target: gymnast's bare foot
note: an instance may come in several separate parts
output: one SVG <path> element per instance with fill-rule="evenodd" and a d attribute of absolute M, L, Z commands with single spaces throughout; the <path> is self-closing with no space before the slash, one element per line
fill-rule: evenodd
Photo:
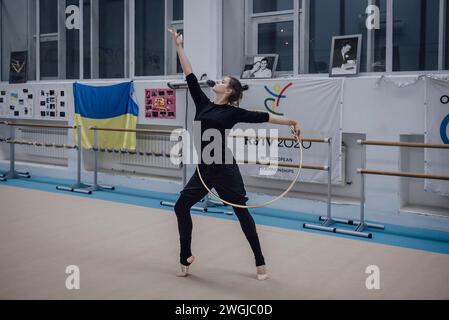
<path fill-rule="evenodd" d="M 262 266 L 257 266 L 257 279 L 260 280 L 265 280 L 269 278 L 267 271 L 267 269 L 265 265 L 260 265 Z"/>
<path fill-rule="evenodd" d="M 189 266 L 194 262 L 195 258 L 192 254 L 187 260 L 187 261 L 189 264 L 190 265 L 186 265 L 180 264 L 180 272 L 179 272 L 175 275 L 178 277 L 186 277 L 188 274 Z"/>

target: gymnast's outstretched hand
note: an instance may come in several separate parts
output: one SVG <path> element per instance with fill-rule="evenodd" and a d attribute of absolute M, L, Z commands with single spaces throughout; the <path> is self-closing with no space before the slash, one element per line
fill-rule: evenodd
<path fill-rule="evenodd" d="M 298 121 L 284 117 L 285 116 L 272 115 L 274 114 L 269 113 L 269 123 L 276 124 L 285 125 L 289 126 L 292 133 L 296 138 L 301 139 L 300 134 L 301 132 L 300 127 Z"/>
<path fill-rule="evenodd" d="M 301 131 L 299 125 L 297 121 L 294 121 L 294 124 L 290 126 L 290 128 L 292 132 L 293 135 L 298 139 L 300 139 L 301 138 L 300 133 L 301 135 Z"/>
<path fill-rule="evenodd" d="M 193 72 L 191 64 L 188 59 L 183 47 L 183 39 L 182 34 L 178 33 L 175 28 L 169 28 L 168 30 L 172 35 L 174 41 L 181 66 L 185 75 L 187 76 Z"/>
<path fill-rule="evenodd" d="M 172 35 L 174 41 L 176 45 L 177 46 L 181 46 L 183 42 L 183 38 L 182 34 L 177 32 L 175 28 L 169 28 L 168 30 Z"/>

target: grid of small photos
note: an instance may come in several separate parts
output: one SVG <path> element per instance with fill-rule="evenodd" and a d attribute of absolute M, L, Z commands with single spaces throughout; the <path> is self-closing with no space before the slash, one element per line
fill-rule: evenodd
<path fill-rule="evenodd" d="M 176 118 L 176 90 L 163 88 L 164 89 L 145 89 L 145 118 L 173 119 Z"/>
<path fill-rule="evenodd" d="M 0 89 L 0 116 L 11 118 L 33 118 L 34 98 L 33 93 L 27 88 L 22 88 L 18 90 L 12 90 Z"/>
<path fill-rule="evenodd" d="M 39 107 L 39 112 L 38 117 L 41 118 L 59 119 L 67 117 L 67 111 L 66 92 L 63 90 L 48 89 L 46 90 L 40 90 Z"/>

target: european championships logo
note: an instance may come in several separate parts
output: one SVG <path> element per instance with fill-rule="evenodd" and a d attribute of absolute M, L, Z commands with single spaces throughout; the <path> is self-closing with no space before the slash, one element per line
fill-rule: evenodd
<path fill-rule="evenodd" d="M 267 98 L 264 103 L 265 106 L 267 110 L 271 113 L 277 115 L 282 116 L 285 114 L 278 112 L 276 112 L 276 108 L 278 108 L 280 104 L 281 99 L 285 99 L 287 97 L 284 93 L 288 90 L 287 89 L 293 85 L 293 83 L 288 83 L 283 89 L 280 84 L 276 84 L 274 85 L 272 90 L 271 90 L 266 86 L 264 87 L 265 89 L 271 97 Z"/>

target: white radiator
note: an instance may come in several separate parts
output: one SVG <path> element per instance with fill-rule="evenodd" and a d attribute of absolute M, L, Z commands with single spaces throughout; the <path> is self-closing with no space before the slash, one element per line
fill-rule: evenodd
<path fill-rule="evenodd" d="M 41 128 L 24 128 L 16 128 L 16 139 L 34 142 L 35 141 L 44 143 L 67 144 L 67 140 L 68 136 L 67 129 Z M 63 159 L 68 160 L 68 149 L 62 148 L 58 148 L 40 147 L 24 145 L 16 145 L 17 157 L 18 159 L 25 160 L 30 157 L 48 158 L 50 164 L 52 163 L 51 159 Z"/>
<path fill-rule="evenodd" d="M 181 168 L 181 165 L 174 165 L 170 159 L 170 151 L 177 141 L 170 141 L 170 136 L 164 135 L 142 134 L 137 133 L 137 137 L 136 154 L 109 152 L 101 152 L 100 155 L 99 169 L 108 170 L 126 171 L 130 169 L 136 173 L 148 173 L 148 169 L 154 168 L 177 169 Z M 20 161 L 44 163 L 44 164 L 67 165 L 70 150 L 64 148 L 44 147 L 40 147 L 24 145 L 16 145 L 16 159 Z M 68 129 L 40 128 L 16 128 L 15 139 L 35 142 L 61 144 L 68 144 Z M 93 153 L 89 151 L 86 155 L 91 161 Z M 139 152 L 152 153 L 151 155 L 140 155 Z M 160 174 L 165 174 L 161 170 Z"/>
<path fill-rule="evenodd" d="M 179 169 L 180 165 L 174 165 L 170 160 L 170 151 L 177 142 L 175 141 L 170 141 L 170 136 L 162 135 L 137 134 L 136 154 L 108 152 L 102 153 L 102 160 L 100 164 L 100 169 L 106 169 L 121 170 L 125 167 L 152 167 L 172 169 Z M 146 152 L 144 153 L 152 152 L 154 155 L 140 155 L 139 152 Z M 163 154 L 160 156 L 154 154 L 156 154 Z M 141 171 L 137 169 L 136 172 Z"/>

